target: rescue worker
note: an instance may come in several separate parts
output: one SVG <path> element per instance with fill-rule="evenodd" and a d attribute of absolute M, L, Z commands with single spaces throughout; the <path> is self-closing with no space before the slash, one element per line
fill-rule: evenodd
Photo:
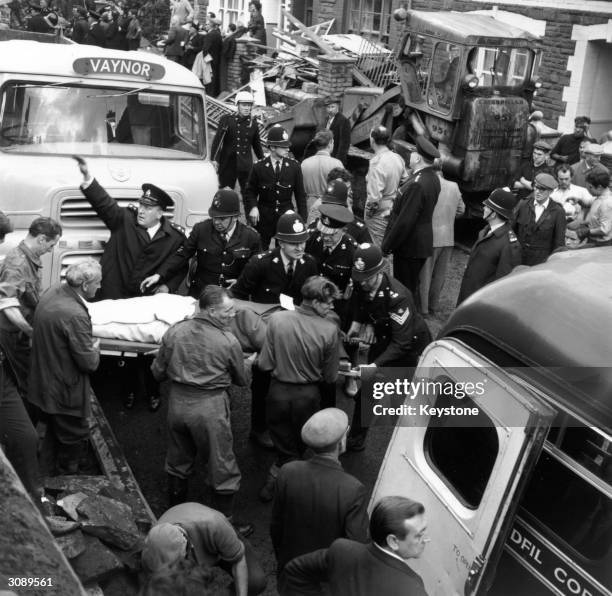
<path fill-rule="evenodd" d="M 348 152 L 350 146 L 351 124 L 347 117 L 340 112 L 340 98 L 332 96 L 327 96 L 323 101 L 327 114 L 325 128 L 332 133 L 334 142 L 331 156 L 339 160 L 346 167 Z"/>
<path fill-rule="evenodd" d="M 433 167 L 434 161 L 440 154 L 430 141 L 420 135 L 416 140 L 416 151 L 411 153 L 409 162 L 413 175 L 400 189 L 392 207 L 385 235 L 381 245 L 383 253 L 393 253 L 393 275 L 416 296 L 420 272 L 427 258 L 433 255 L 433 236 L 432 221 L 433 213 L 441 188 L 440 181 Z"/>
<path fill-rule="evenodd" d="M 168 475 L 168 498 L 171 506 L 185 502 L 188 489 L 188 478 L 192 475 L 198 452 L 205 458 L 214 495 L 215 507 L 232 521 L 235 494 L 239 490 L 241 477 L 234 452 L 233 438 L 229 415 L 229 388 L 231 384 L 245 386 L 246 382 L 242 350 L 238 341 L 228 328 L 235 313 L 233 300 L 229 297 L 226 290 L 217 286 L 207 286 L 199 298 L 198 309 L 194 316 L 174 325 L 164 334 L 160 348 L 152 366 L 152 372 L 158 381 L 169 379 L 168 431 L 169 437 L 165 468 Z M 252 524 L 240 530 L 246 535 L 252 532 Z"/>
<path fill-rule="evenodd" d="M 301 288 L 307 278 L 318 273 L 316 261 L 309 255 L 305 253 L 305 247 L 309 234 L 300 216 L 291 211 L 282 215 L 278 221 L 276 239 L 279 247 L 251 258 L 238 280 L 231 289 L 231 294 L 237 298 L 267 304 L 279 304 L 281 294 L 290 296 L 297 305 L 301 300 Z M 266 432 L 265 398 L 268 392 L 270 380 L 269 374 L 261 370 L 256 361 L 252 368 L 252 376 L 251 439 L 266 448 L 272 448 L 272 442 Z"/>
<path fill-rule="evenodd" d="M 227 187 L 233 190 L 237 180 L 244 202 L 246 194 L 246 187 L 249 175 L 253 167 L 252 151 L 259 160 L 265 158 L 260 138 L 258 122 L 252 115 L 254 100 L 253 95 L 247 91 L 241 91 L 236 94 L 237 113 L 225 114 L 220 120 L 211 148 L 212 163 L 218 174 L 220 188 Z"/>
<path fill-rule="evenodd" d="M 275 232 L 277 223 L 281 215 L 287 211 L 293 209 L 292 196 L 295 200 L 297 211 L 302 218 L 306 220 L 306 199 L 303 186 L 302 173 L 300 165 L 296 160 L 288 157 L 290 144 L 288 132 L 280 124 L 271 128 L 268 133 L 268 143 L 270 150 L 270 155 L 254 164 L 248 180 L 246 192 L 246 212 L 251 223 L 259 231 L 264 249 L 269 247 L 270 241 Z"/>
<path fill-rule="evenodd" d="M 319 273 L 334 282 L 340 290 L 340 296 L 335 303 L 335 310 L 342 322 L 346 323 L 346 305 L 351 289 L 351 273 L 354 253 L 358 245 L 355 241 L 346 231 L 346 227 L 353 219 L 353 214 L 345 207 L 339 204 L 323 203 L 319 206 L 320 218 L 309 227 L 310 237 L 306 244 L 306 252 L 314 258 L 317 263 Z M 329 183 L 327 189 L 326 196 L 346 196 L 346 185 L 338 179 Z"/>
<path fill-rule="evenodd" d="M 457 305 L 479 289 L 511 272 L 513 268 L 521 264 L 521 246 L 511 227 L 511 222 L 516 199 L 512 193 L 500 188 L 493 191 L 483 203 L 484 211 L 483 217 L 487 225 L 481 230 L 471 252 L 463 278 L 457 301 Z"/>
<path fill-rule="evenodd" d="M 141 296 L 141 283 L 160 268 L 163 263 L 181 247 L 186 239 L 182 228 L 164 217 L 164 211 L 174 204 L 172 198 L 160 188 L 150 183 L 143 184 L 138 206 L 121 207 L 90 174 L 85 160 L 78 158 L 79 167 L 84 179 L 80 189 L 87 200 L 110 231 L 110 236 L 101 259 L 102 273 L 102 284 L 97 299 L 119 299 Z M 150 375 L 150 357 L 143 356 L 137 360 L 140 383 L 149 400 L 149 408 L 153 413 L 160 408 L 159 388 Z M 162 284 L 150 285 L 146 288 L 148 293 L 175 292 L 187 273 L 186 265 Z M 125 402 L 126 409 L 134 406 L 134 393 L 128 393 Z"/>
<path fill-rule="evenodd" d="M 258 361 L 260 369 L 270 372 L 272 377 L 266 406 L 267 422 L 277 455 L 276 463 L 271 466 L 265 485 L 260 492 L 260 499 L 267 502 L 272 499 L 279 470 L 283 464 L 300 458 L 305 449 L 301 436 L 302 425 L 319 409 L 321 398 L 320 383 L 335 383 L 338 375 L 339 355 L 339 337 L 337 325 L 328 317 L 338 293 L 338 287 L 324 277 L 313 276 L 306 280 L 301 290 L 303 301 L 295 310 L 285 310 L 275 313 L 268 319 L 266 337 Z"/>
<path fill-rule="evenodd" d="M 51 251 L 60 239 L 63 229 L 55 220 L 45 217 L 38 217 L 31 223 L 26 237 L 13 249 L 7 253 L 0 267 L 0 344 L 14 374 L 21 396 L 27 395 L 27 379 L 30 363 L 30 339 L 32 335 L 32 319 L 42 291 L 42 266 L 41 257 Z M 3 239 L 5 234 L 12 231 L 12 225 L 6 216 L 0 215 L 0 233 Z"/>
<path fill-rule="evenodd" d="M 417 312 L 412 294 L 406 287 L 382 270 L 388 266 L 380 248 L 375 245 L 361 244 L 355 253 L 352 274 L 355 285 L 351 299 L 349 316 L 351 323 L 347 336 L 370 346 L 366 364 L 360 365 L 364 367 L 415 367 L 422 351 L 431 341 L 430 332 L 420 313 Z M 362 398 L 360 390 L 355 396 L 355 407 L 347 446 L 348 450 L 359 451 L 364 450 L 367 433 L 367 425 L 362 425 Z M 371 416 L 371 409 L 363 407 L 364 416 Z"/>
<path fill-rule="evenodd" d="M 217 191 L 208 212 L 210 218 L 195 225 L 187 241 L 160 266 L 157 273 L 146 278 L 141 285 L 141 291 L 145 292 L 148 288 L 173 278 L 177 271 L 183 271 L 186 265 L 192 257 L 196 257 L 196 266 L 189 283 L 189 295 L 198 298 L 205 286 L 210 284 L 225 287 L 231 286 L 240 275 L 249 258 L 261 252 L 260 236 L 256 231 L 237 220 L 240 214 L 240 202 L 238 194 L 234 190 L 224 189 Z"/>
<path fill-rule="evenodd" d="M 295 557 L 322 548 L 328 548 L 336 538 L 346 538 L 362 542 L 366 542 L 368 521 L 366 506 L 366 490 L 362 483 L 343 470 L 339 457 L 346 449 L 346 440 L 349 427 L 348 415 L 342 410 L 334 407 L 324 409 L 312 415 L 301 429 L 301 440 L 315 453 L 309 460 L 289 462 L 281 468 L 277 480 L 270 525 L 270 532 L 278 565 L 278 576 L 287 563 Z"/>
<path fill-rule="evenodd" d="M 531 266 L 545 262 L 554 250 L 565 245 L 566 218 L 564 208 L 550 198 L 552 191 L 557 188 L 557 182 L 551 174 L 541 173 L 534 178 L 534 197 L 523 201 L 517 206 L 513 228 L 521 245 L 522 251 L 522 264 Z"/>
<path fill-rule="evenodd" d="M 548 164 L 548 160 L 551 150 L 550 145 L 542 140 L 534 142 L 531 160 L 522 165 L 519 174 L 519 178 L 514 183 L 513 187 L 519 199 L 524 199 L 531 195 L 534 189 L 534 183 L 535 179 L 538 174 L 545 173 L 550 175 L 554 175 L 554 168 Z"/>

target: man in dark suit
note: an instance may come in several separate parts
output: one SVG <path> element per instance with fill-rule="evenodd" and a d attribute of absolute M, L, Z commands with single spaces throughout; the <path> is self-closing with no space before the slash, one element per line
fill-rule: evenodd
<path fill-rule="evenodd" d="M 89 30 L 83 43 L 100 47 L 106 47 L 106 37 L 105 30 L 100 22 L 101 16 L 96 12 L 90 9 L 88 18 L 89 24 Z"/>
<path fill-rule="evenodd" d="M 327 549 L 321 549 L 294 559 L 287 564 L 279 582 L 279 593 L 283 596 L 299 596 L 321 593 L 321 582 L 329 583 L 329 593 L 335 596 L 427 596 L 421 577 L 410 568 L 406 561 L 421 556 L 428 541 L 426 537 L 427 524 L 423 504 L 398 496 L 389 496 L 381 499 L 373 509 L 370 521 L 370 531 L 372 542 L 367 545 L 344 539 L 338 539 Z"/>
<path fill-rule="evenodd" d="M 541 173 L 534 178 L 534 197 L 521 201 L 517 209 L 513 227 L 522 248 L 522 264 L 531 266 L 543 263 L 555 249 L 565 245 L 566 218 L 564 208 L 550 198 L 552 191 L 557 188 L 557 182 L 551 174 Z"/>
<path fill-rule="evenodd" d="M 247 180 L 253 167 L 252 150 L 259 160 L 265 158 L 260 138 L 258 123 L 251 115 L 254 99 L 252 94 L 247 91 L 240 91 L 236 95 L 237 114 L 225 114 L 221 119 L 211 147 L 212 162 L 216 169 L 219 177 L 219 188 L 228 187 L 233 190 L 238 179 L 243 200 L 245 200 Z"/>
<path fill-rule="evenodd" d="M 66 282 L 52 287 L 42 296 L 34 314 L 33 326 L 31 367 L 28 382 L 28 400 L 35 408 L 37 419 L 47 419 L 48 431 L 57 444 L 57 472 L 64 474 L 77 474 L 84 443 L 89 436 L 90 392 L 89 374 L 97 369 L 99 362 L 99 341 L 93 339 L 91 319 L 84 301 L 92 299 L 101 284 L 101 267 L 94 259 L 86 259 L 69 267 L 66 272 Z"/>
<path fill-rule="evenodd" d="M 416 139 L 417 152 L 411 152 L 410 165 L 414 176 L 401 187 L 392 208 L 382 245 L 383 253 L 393 254 L 394 277 L 410 290 L 417 297 L 419 275 L 425 260 L 433 254 L 433 240 L 432 217 L 441 187 L 439 178 L 433 168 L 433 161 L 441 156 L 438 151 L 426 138 L 421 136 Z"/>
<path fill-rule="evenodd" d="M 268 131 L 268 144 L 270 148 L 270 155 L 254 164 L 247 185 L 245 202 L 248 217 L 252 225 L 256 227 L 261 236 L 263 249 L 267 249 L 281 215 L 287 211 L 293 209 L 292 196 L 295 200 L 297 211 L 304 221 L 307 216 L 307 206 L 300 164 L 295 160 L 287 157 L 290 144 L 288 132 L 281 126 L 277 124 Z"/>
<path fill-rule="evenodd" d="M 484 202 L 484 213 L 483 217 L 487 224 L 480 233 L 472 249 L 462 282 L 457 303 L 458 305 L 469 296 L 484 286 L 510 273 L 513 268 L 521 264 L 521 248 L 517 238 L 511 228 L 510 222 L 513 217 L 513 209 L 517 200 L 511 192 L 496 188 Z"/>
<path fill-rule="evenodd" d="M 220 69 L 222 46 L 223 42 L 220 28 L 221 20 L 217 18 L 209 18 L 209 29 L 204 38 L 202 46 L 202 52 L 204 57 L 210 54 L 210 65 L 212 72 L 212 80 L 205 86 L 206 92 L 209 96 L 216 97 L 220 92 Z"/>
<path fill-rule="evenodd" d="M 54 29 L 47 21 L 42 13 L 42 10 L 40 6 L 35 4 L 29 4 L 32 15 L 28 22 L 28 30 L 33 32 L 44 33 L 52 33 Z"/>
<path fill-rule="evenodd" d="M 348 152 L 350 145 L 350 138 L 351 128 L 349 120 L 339 111 L 340 105 L 340 100 L 332 96 L 329 96 L 324 99 L 324 103 L 328 116 L 325 128 L 332 132 L 334 141 L 331 157 L 339 159 L 346 168 Z"/>
<path fill-rule="evenodd" d="M 329 546 L 336 538 L 348 538 L 362 543 L 367 540 L 367 520 L 365 488 L 357 479 L 343 470 L 338 457 L 345 451 L 349 421 L 345 412 L 337 408 L 327 408 L 314 414 L 304 425 L 301 432 L 302 440 L 316 454 L 307 461 L 295 461 L 285 464 L 280 470 L 277 479 L 270 530 L 277 561 L 279 574 L 287 563 L 295 557 Z"/>
<path fill-rule="evenodd" d="M 239 222 L 240 208 L 239 197 L 234 190 L 222 189 L 217 192 L 209 209 L 210 218 L 195 225 L 186 243 L 182 246 L 162 264 L 157 273 L 144 280 L 141 285 L 141 291 L 173 278 L 177 271 L 183 271 L 190 259 L 196 257 L 196 268 L 190 280 L 189 294 L 197 299 L 208 284 L 228 287 L 237 280 L 249 259 L 261 250 L 259 234 L 253 229 Z"/>
<path fill-rule="evenodd" d="M 175 15 L 172 19 L 170 28 L 164 50 L 165 57 L 169 60 L 182 64 L 182 61 L 186 45 L 189 38 L 189 31 L 183 28 L 180 23 L 180 18 Z"/>
<path fill-rule="evenodd" d="M 278 220 L 276 239 L 279 247 L 251 258 L 230 291 L 235 298 L 267 304 L 279 304 L 281 294 L 291 297 L 297 305 L 302 300 L 301 289 L 307 278 L 318 273 L 316 261 L 304 251 L 309 234 L 303 221 L 295 212 L 290 211 L 282 215 Z M 266 448 L 272 448 L 272 442 L 266 431 L 266 409 L 265 400 L 270 384 L 270 373 L 261 370 L 255 362 L 252 368 L 252 378 L 251 439 Z"/>

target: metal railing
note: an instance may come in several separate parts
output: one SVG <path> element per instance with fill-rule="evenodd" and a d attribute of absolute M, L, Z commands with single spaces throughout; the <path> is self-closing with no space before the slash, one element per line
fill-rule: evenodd
<path fill-rule="evenodd" d="M 386 88 L 388 85 L 399 84 L 399 78 L 396 65 L 396 57 L 394 52 L 385 49 L 381 46 L 363 37 L 357 53 L 357 61 L 355 67 L 358 71 L 370 80 L 373 86 Z"/>

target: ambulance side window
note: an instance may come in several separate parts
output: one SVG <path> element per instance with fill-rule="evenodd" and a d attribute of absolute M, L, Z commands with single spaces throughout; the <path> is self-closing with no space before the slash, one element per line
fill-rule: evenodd
<path fill-rule="evenodd" d="M 432 418 L 425 435 L 424 444 L 424 452 L 429 463 L 464 506 L 475 509 L 479 506 L 498 456 L 499 444 L 496 428 L 492 421 L 480 410 L 478 417 L 472 418 L 468 428 L 460 417 L 444 416 L 437 418 Z M 458 402 L 463 408 L 476 407 L 475 403 L 467 396 L 459 401 L 448 395 L 439 395 L 434 407 L 445 407 Z M 437 378 L 443 383 L 450 382 L 449 378 Z"/>

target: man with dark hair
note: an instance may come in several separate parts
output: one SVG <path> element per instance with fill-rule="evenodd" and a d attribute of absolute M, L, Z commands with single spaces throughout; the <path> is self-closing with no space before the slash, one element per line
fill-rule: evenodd
<path fill-rule="evenodd" d="M 522 248 L 522 264 L 531 266 L 545 262 L 554 250 L 565 245 L 566 220 L 564 209 L 557 203 L 550 199 L 551 192 L 557 187 L 557 182 L 551 174 L 541 173 L 534 178 L 534 197 L 520 202 L 515 211 L 513 229 L 517 236 Z"/>
<path fill-rule="evenodd" d="M 350 148 L 350 132 L 351 128 L 349 120 L 340 111 L 340 99 L 333 96 L 329 96 L 324 99 L 324 104 L 326 108 L 327 118 L 325 128 L 332 133 L 334 142 L 331 156 L 338 159 L 346 168 L 349 146 Z"/>
<path fill-rule="evenodd" d="M 410 568 L 407 561 L 421 556 L 428 541 L 426 537 L 427 523 L 423 505 L 404 497 L 390 496 L 382 498 L 375 506 L 370 517 L 370 534 L 373 541 L 367 545 L 344 539 L 338 539 L 327 549 L 321 549 L 294 559 L 286 566 L 279 582 L 279 593 L 283 596 L 295 596 L 314 593 L 321 588 L 321 582 L 328 582 L 330 593 L 336 596 L 396 596 L 401 594 L 408 596 L 427 596 L 421 577 Z"/>
<path fill-rule="evenodd" d="M 321 396 L 320 383 L 335 383 L 338 374 L 339 354 L 339 337 L 337 325 L 328 318 L 338 291 L 337 286 L 324 277 L 312 276 L 302 286 L 303 303 L 293 311 L 282 311 L 272 314 L 268 321 L 266 338 L 258 360 L 258 367 L 264 371 L 270 371 L 272 376 L 266 407 L 268 428 L 277 453 L 277 460 L 270 469 L 266 483 L 260 493 L 260 498 L 265 501 L 271 500 L 278 471 L 283 464 L 300 457 L 305 448 L 300 435 L 302 426 L 319 407 Z"/>
<path fill-rule="evenodd" d="M 333 134 L 326 130 L 317 132 L 312 142 L 313 147 L 316 151 L 312 156 L 307 158 L 302 161 L 301 165 L 303 180 L 307 203 L 308 213 L 316 201 L 321 199 L 327 187 L 327 176 L 332 169 L 342 167 L 342 162 L 331 156 L 334 143 Z"/>
<path fill-rule="evenodd" d="M 56 466 L 59 474 L 77 474 L 83 449 L 89 436 L 90 396 L 91 391 L 89 375 L 97 369 L 99 362 L 99 341 L 93 338 L 91 321 L 85 301 L 93 299 L 101 284 L 101 269 L 98 262 L 90 258 L 69 266 L 66 272 L 66 282 L 53 286 L 42 295 L 33 317 L 32 354 L 28 386 L 28 400 L 35 408 L 35 418 L 47 420 L 47 432 L 57 445 Z"/>
<path fill-rule="evenodd" d="M 591 119 L 586 116 L 579 116 L 574 119 L 574 132 L 562 135 L 557 141 L 551 151 L 551 157 L 558 162 L 570 166 L 576 163 L 580 160 L 579 149 L 579 145 L 585 139 L 591 142 L 595 140 L 590 138 L 589 127 L 591 123 Z"/>
<path fill-rule="evenodd" d="M 554 168 L 548 164 L 551 149 L 550 145 L 541 139 L 534 143 L 531 159 L 522 165 L 518 175 L 518 179 L 514 182 L 513 187 L 519 199 L 525 199 L 533 195 L 535 178 L 540 174 L 544 174 L 554 175 Z"/>
<path fill-rule="evenodd" d="M 215 508 L 233 520 L 234 497 L 240 486 L 241 476 L 233 449 L 233 439 L 229 414 L 229 388 L 232 383 L 241 386 L 246 385 L 243 357 L 239 342 L 228 328 L 235 314 L 234 303 L 223 287 L 209 285 L 205 288 L 199 299 L 198 309 L 194 316 L 172 326 L 163 336 L 161 346 L 152 366 L 152 373 L 158 381 L 170 380 L 168 416 L 169 444 L 166 459 L 166 471 L 168 475 L 168 495 L 170 506 L 186 501 L 188 486 L 188 479 L 192 474 L 198 452 L 206 459 L 215 501 Z M 243 533 L 251 533 L 253 528 L 250 524 L 242 528 Z"/>
<path fill-rule="evenodd" d="M 589 245 L 600 246 L 608 246 L 612 245 L 612 192 L 609 187 L 610 183 L 610 175 L 607 171 L 601 170 L 595 170 L 590 172 L 586 176 L 587 190 L 595 197 L 584 223 L 577 231 L 577 235 L 580 240 L 588 239 Z"/>
<path fill-rule="evenodd" d="M 406 170 L 404 160 L 397 154 L 389 149 L 390 133 L 385 127 L 379 126 L 372 130 L 370 136 L 370 144 L 375 154 L 369 162 L 369 168 L 366 177 L 367 196 L 364 213 L 364 219 L 374 242 L 377 246 L 381 246 L 384 237 L 394 200 L 401 183 L 406 180 Z"/>
<path fill-rule="evenodd" d="M 266 35 L 265 22 L 262 13 L 262 4 L 257 0 L 251 0 L 248 5 L 248 8 L 250 15 L 247 27 L 248 33 L 256 40 L 259 45 L 256 50 L 258 54 L 266 54 L 267 34 Z"/>
<path fill-rule="evenodd" d="M 513 268 L 521 264 L 521 247 L 511 227 L 511 222 L 516 199 L 511 192 L 501 189 L 495 189 L 483 203 L 484 212 L 483 217 L 487 225 L 480 233 L 472 249 L 462 282 L 457 303 L 458 304 L 482 287 L 510 273 Z"/>
<path fill-rule="evenodd" d="M 29 370 L 30 348 L 30 338 L 32 334 L 32 319 L 42 291 L 42 267 L 41 256 L 52 251 L 62 234 L 62 228 L 55 220 L 45 217 L 39 217 L 32 222 L 26 237 L 18 246 L 8 252 L 0 268 L 0 344 L 13 371 L 20 393 L 25 397 L 27 393 L 27 379 Z M 8 230 L 5 221 L 4 234 Z"/>
<path fill-rule="evenodd" d="M 75 17 L 72 29 L 72 40 L 76 43 L 83 44 L 86 40 L 89 31 L 88 12 L 86 8 L 80 6 L 73 9 L 75 13 Z"/>
<path fill-rule="evenodd" d="M 431 142 L 420 135 L 416 140 L 416 149 L 410 156 L 411 178 L 400 189 L 391 209 L 385 234 L 381 246 L 383 253 L 393 254 L 393 276 L 412 292 L 413 298 L 417 296 L 420 271 L 427 258 L 433 255 L 433 239 L 432 218 L 441 188 L 440 180 L 433 168 L 434 160 L 440 157 L 439 152 Z"/>
<path fill-rule="evenodd" d="M 337 408 L 327 408 L 312 415 L 302 428 L 301 435 L 303 441 L 315 454 L 308 461 L 295 461 L 287 463 L 280 469 L 275 491 L 270 530 L 277 561 L 279 575 L 286 563 L 295 557 L 322 548 L 328 548 L 336 538 L 347 538 L 361 542 L 367 541 L 367 520 L 365 488 L 358 480 L 343 470 L 339 457 L 346 449 L 346 439 L 349 428 L 349 421 L 345 412 Z"/>

